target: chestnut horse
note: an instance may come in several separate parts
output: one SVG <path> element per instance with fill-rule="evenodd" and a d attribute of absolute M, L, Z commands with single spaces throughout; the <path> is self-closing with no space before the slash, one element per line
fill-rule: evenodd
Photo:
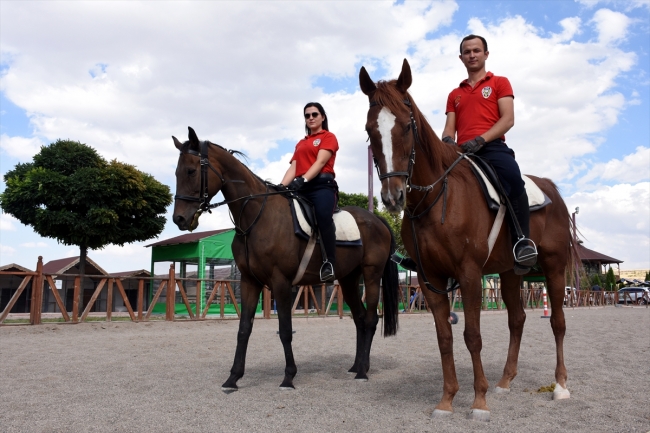
<path fill-rule="evenodd" d="M 465 321 L 464 339 L 472 358 L 475 395 L 469 418 L 489 421 L 489 411 L 486 400 L 488 386 L 480 356 L 482 345 L 480 325 L 482 275 L 496 273 L 500 274 L 503 299 L 507 307 L 510 342 L 505 368 L 496 388 L 496 392 L 506 392 L 517 373 L 518 356 L 525 318 L 525 314 L 520 297 L 521 277 L 514 274 L 512 247 L 507 225 L 503 224 L 491 254 L 488 245 L 488 235 L 497 214 L 489 210 L 479 184 L 471 170 L 469 162 L 459 157 L 458 149 L 442 142 L 436 135 L 408 92 L 412 79 L 409 63 L 405 59 L 398 80 L 374 82 L 362 66 L 359 78 L 361 91 L 369 97 L 370 104 L 366 125 L 381 180 L 381 198 L 388 210 L 395 213 L 404 210 L 402 238 L 409 256 L 419 261 L 418 278 L 426 299 L 432 307 L 443 370 L 444 381 L 442 397 L 432 416 L 446 416 L 452 412 L 452 401 L 459 388 L 454 365 L 452 333 L 449 317 L 448 278 L 454 278 L 461 286 Z M 564 364 L 563 347 L 565 320 L 563 310 L 566 267 L 572 263 L 571 225 L 567 208 L 556 187 L 551 180 L 530 176 L 551 200 L 551 204 L 531 214 L 531 237 L 538 246 L 538 261 L 545 275 L 552 308 L 550 321 L 555 338 L 557 351 L 555 399 L 570 397 L 566 388 L 567 372 Z"/>
<path fill-rule="evenodd" d="M 230 376 L 221 388 L 226 392 L 237 390 L 237 382 L 244 374 L 246 352 L 260 295 L 264 285 L 271 289 L 276 300 L 279 323 L 279 336 L 284 348 L 286 364 L 284 379 L 280 385 L 281 389 L 294 389 L 293 380 L 297 370 L 292 351 L 291 295 L 292 281 L 296 275 L 307 242 L 295 236 L 290 208 L 286 197 L 287 191 L 280 191 L 273 185 L 260 179 L 232 154 L 240 154 L 209 142 L 200 142 L 193 129 L 189 127 L 189 141 L 182 143 L 173 136 L 174 144 L 180 152 L 176 173 L 177 185 L 173 220 L 180 230 L 194 230 L 201 212 L 222 204 L 228 204 L 237 232 L 232 244 L 233 257 L 241 273 L 241 315 L 235 355 Z M 344 207 L 354 217 L 361 233 L 362 246 L 337 246 L 337 262 L 335 270 L 345 301 L 349 305 L 357 331 L 356 357 L 350 372 L 356 374 L 355 379 L 366 380 L 369 367 L 369 354 L 378 321 L 377 309 L 380 295 L 380 279 L 383 284 L 384 336 L 394 335 L 397 328 L 398 300 L 398 282 L 397 265 L 389 259 L 395 249 L 394 237 L 386 221 L 359 207 Z M 319 270 L 322 261 L 320 249 L 316 248 L 309 265 L 298 285 L 320 285 Z M 366 292 L 366 306 L 362 303 L 358 283 L 363 275 Z M 221 190 L 226 201 L 211 206 L 209 200 Z"/>

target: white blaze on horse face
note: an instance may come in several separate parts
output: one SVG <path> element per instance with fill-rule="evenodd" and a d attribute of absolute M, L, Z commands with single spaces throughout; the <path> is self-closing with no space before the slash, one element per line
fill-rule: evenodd
<path fill-rule="evenodd" d="M 382 149 L 385 159 L 387 172 L 393 172 L 393 167 L 392 136 L 391 132 L 395 124 L 396 118 L 387 107 L 383 107 L 379 113 L 377 118 L 378 128 L 382 142 Z M 390 181 L 390 178 L 386 179 Z"/>

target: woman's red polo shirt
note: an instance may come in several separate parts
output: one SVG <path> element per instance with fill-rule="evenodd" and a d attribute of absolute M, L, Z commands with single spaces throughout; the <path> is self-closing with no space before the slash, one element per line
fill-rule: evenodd
<path fill-rule="evenodd" d="M 331 151 L 332 155 L 321 171 L 321 173 L 328 173 L 335 174 L 334 169 L 334 163 L 339 146 L 336 138 L 334 134 L 325 130 L 323 130 L 315 134 L 308 135 L 297 143 L 294 153 L 290 162 L 296 161 L 296 177 L 304 175 L 315 162 L 317 158 L 318 150 L 323 149 Z"/>
<path fill-rule="evenodd" d="M 504 97 L 515 97 L 510 82 L 506 77 L 496 76 L 490 72 L 472 88 L 465 80 L 460 83 L 459 87 L 455 89 L 449 94 L 445 113 L 456 112 L 456 120 L 457 142 L 461 144 L 486 132 L 500 119 L 498 100 Z M 505 135 L 500 138 L 505 142 Z"/>

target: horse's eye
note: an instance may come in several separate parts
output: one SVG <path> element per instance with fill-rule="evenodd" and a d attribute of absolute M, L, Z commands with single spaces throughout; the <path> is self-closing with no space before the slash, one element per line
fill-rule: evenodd
<path fill-rule="evenodd" d="M 188 168 L 187 173 L 189 176 L 193 176 L 195 175 L 197 170 L 195 169 L 189 169 Z"/>
<path fill-rule="evenodd" d="M 410 131 L 411 127 L 411 125 L 412 124 L 408 123 L 405 128 L 404 131 L 405 136 Z"/>

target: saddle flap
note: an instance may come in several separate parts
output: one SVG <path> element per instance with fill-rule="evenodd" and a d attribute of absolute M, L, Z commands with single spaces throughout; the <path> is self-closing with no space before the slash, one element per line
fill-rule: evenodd
<path fill-rule="evenodd" d="M 315 222 L 315 217 L 311 203 L 301 198 L 299 199 L 294 198 L 290 203 L 291 212 L 293 220 L 294 232 L 296 235 L 306 240 L 310 238 Z M 348 212 L 342 210 L 339 212 L 335 213 L 333 217 L 336 230 L 336 239 L 337 245 L 346 246 L 358 246 L 362 245 L 360 231 L 353 216 Z M 307 210 L 305 215 L 304 210 Z"/>
<path fill-rule="evenodd" d="M 481 158 L 467 158 L 483 192 L 489 208 L 496 211 L 499 209 L 501 200 L 497 188 L 493 185 L 498 185 L 499 181 L 496 173 L 491 165 Z M 525 187 L 528 198 L 530 211 L 536 211 L 546 206 L 552 202 L 548 196 L 541 190 L 538 185 L 525 175 L 522 175 L 522 179 L 525 183 Z"/>

